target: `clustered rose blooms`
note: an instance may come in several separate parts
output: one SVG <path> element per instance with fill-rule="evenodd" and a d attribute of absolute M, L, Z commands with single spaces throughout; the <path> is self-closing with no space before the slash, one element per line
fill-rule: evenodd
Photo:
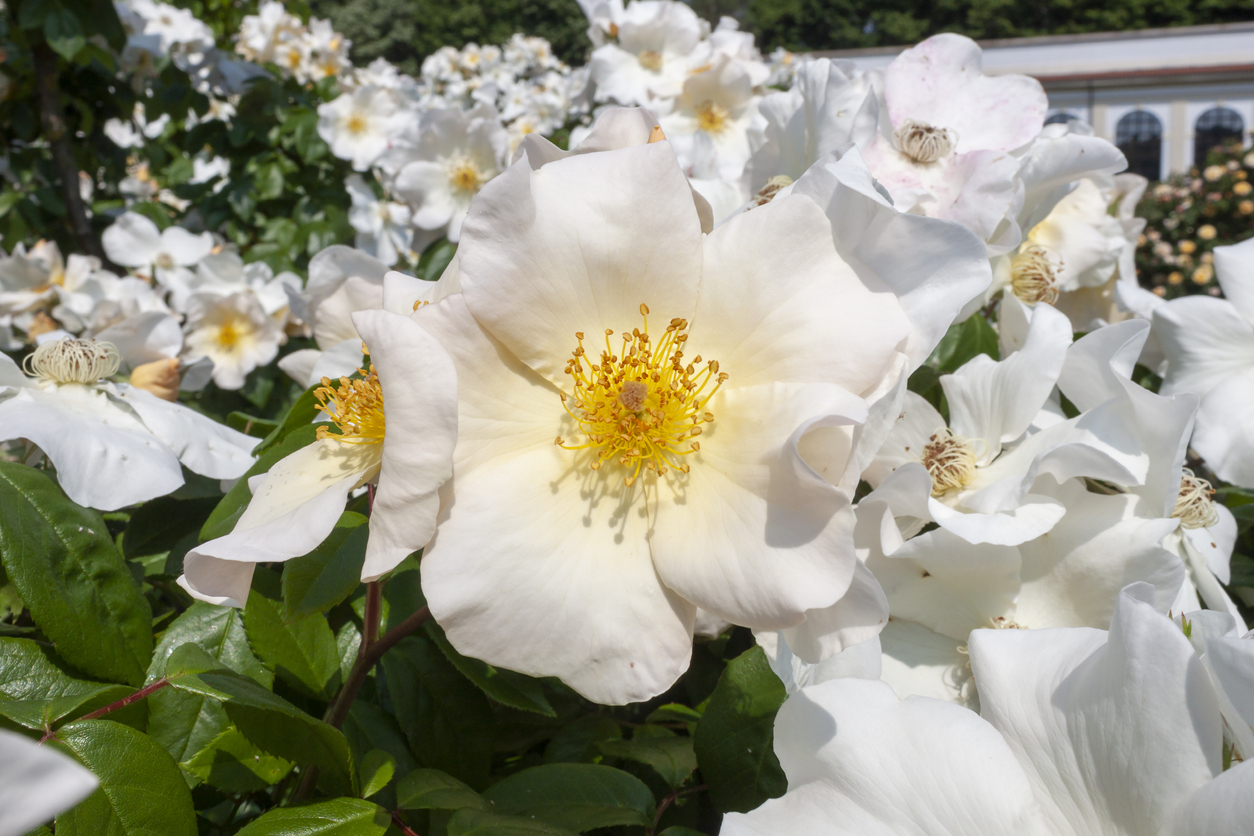
<path fill-rule="evenodd" d="M 1254 487 L 1254 241 L 1215 249 L 1213 267 L 1223 294 L 1164 301 L 1138 286 L 1133 256 L 1144 222 L 1132 213 L 1146 186 L 1116 148 L 1078 123 L 1044 125 L 1048 100 L 1033 78 L 984 75 L 976 43 L 945 33 L 906 50 L 880 73 L 834 60 L 778 55 L 769 64 L 729 18 L 713 29 L 682 2 L 584 2 L 594 46 L 588 67 L 571 71 L 533 40 L 437 52 L 415 80 L 380 62 L 358 71 L 326 22 L 303 23 L 272 1 L 245 21 L 238 52 L 304 79 L 339 76 L 344 92 L 319 110 L 319 130 L 334 153 L 387 187 L 382 201 L 363 177 L 349 178 L 358 246 L 328 246 L 310 260 L 307 279 L 249 262 L 214 238 L 124 212 L 104 234 L 104 249 L 126 278 L 43 241 L 0 260 L 0 313 L 39 344 L 21 365 L 0 357 L 0 433 L 29 465 L 45 460 L 72 501 L 107 512 L 174 492 L 190 471 L 247 491 L 231 525 L 187 547 L 176 584 L 199 602 L 245 608 L 258 565 L 304 559 L 328 540 L 354 496 L 368 495 L 368 539 L 359 578 L 372 586 L 420 552 L 421 598 L 450 650 L 489 671 L 557 678 L 582 699 L 614 707 L 667 695 L 693 663 L 694 637 L 747 627 L 789 696 L 775 719 L 774 747 L 787 792 L 723 820 L 723 834 L 1238 834 L 1254 817 L 1254 647 L 1231 571 L 1239 521 L 1215 496 Z M 317 416 L 305 444 L 254 466 L 254 439 L 177 402 L 179 387 L 237 389 L 300 333 L 313 341 L 277 360 Z M 24 786 L 62 788 L 12 821 L 15 834 L 80 801 L 96 784 L 81 768 L 0 730 L 0 772 L 29 763 Z M 432 231 L 458 246 L 437 282 L 389 269 Z M 565 149 L 542 136 L 576 121 Z"/>

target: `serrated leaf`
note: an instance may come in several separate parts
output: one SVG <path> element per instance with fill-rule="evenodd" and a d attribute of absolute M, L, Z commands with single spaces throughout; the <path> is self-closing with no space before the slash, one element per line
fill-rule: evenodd
<path fill-rule="evenodd" d="M 428 620 L 424 626 L 428 635 L 457 669 L 488 696 L 497 702 L 521 710 L 528 711 L 555 718 L 556 714 L 545 696 L 540 681 L 526 675 L 503 669 L 496 668 L 479 660 L 460 655 L 446 638 L 444 632 L 434 620 Z"/>
<path fill-rule="evenodd" d="M 393 778 L 396 766 L 396 759 L 388 752 L 378 749 L 373 749 L 361 760 L 358 769 L 362 788 L 362 798 L 368 798 L 381 791 Z"/>
<path fill-rule="evenodd" d="M 151 684 L 166 675 L 168 660 L 178 647 L 190 643 L 204 651 L 222 667 L 252 678 L 267 689 L 273 685 L 273 675 L 256 657 L 249 646 L 239 610 L 197 601 L 167 628 L 155 651 L 146 681 Z M 191 760 L 228 729 L 230 722 L 225 711 L 217 701 L 198 694 L 190 694 L 176 689 L 166 688 L 152 694 L 147 700 L 150 710 L 148 731 L 179 763 Z"/>
<path fill-rule="evenodd" d="M 581 832 L 596 828 L 621 825 L 647 826 L 652 823 L 655 806 L 653 795 L 645 784 L 629 773 L 605 765 L 564 763 L 543 765 L 525 769 L 504 779 L 484 792 L 484 797 L 493 804 L 493 809 L 504 814 L 535 818 L 555 826 Z"/>
<path fill-rule="evenodd" d="M 312 717 L 250 679 L 227 669 L 194 644 L 183 644 L 171 655 L 167 663 L 166 677 L 172 687 L 184 692 L 209 697 L 222 703 L 229 718 L 251 743 L 266 752 L 294 762 L 317 764 L 345 794 L 357 795 L 357 783 L 350 748 L 343 734 L 337 729 Z"/>
<path fill-rule="evenodd" d="M 486 811 L 491 807 L 482 796 L 464 783 L 437 769 L 418 769 L 406 776 L 400 781 L 397 792 L 398 805 L 401 809 L 412 810 L 432 809 L 439 810 L 457 810 L 467 808 Z"/>
<path fill-rule="evenodd" d="M 57 731 L 56 745 L 72 753 L 100 780 L 100 787 L 82 803 L 56 818 L 56 833 L 60 836 L 94 836 L 99 833 L 114 836 L 197 836 L 196 818 L 190 792 L 177 765 L 157 742 L 136 730 L 110 720 L 78 720 Z"/>
<path fill-rule="evenodd" d="M 45 473 L 20 464 L 0 461 L 0 560 L 40 628 L 55 643 L 58 655 L 83 673 L 105 680 L 139 685 L 152 655 L 151 611 L 122 556 L 117 550 L 100 515 L 73 503 Z"/>
<path fill-rule="evenodd" d="M 694 737 L 694 750 L 714 806 L 721 812 L 748 812 L 769 799 L 783 795 L 788 783 L 773 750 L 773 733 L 775 716 L 786 697 L 785 687 L 771 670 L 765 654 L 760 647 L 754 647 L 729 662 L 709 700 Z"/>
<path fill-rule="evenodd" d="M 396 787 L 401 779 L 419 766 L 409 749 L 408 744 L 395 718 L 376 705 L 362 699 L 356 699 L 343 726 L 343 732 L 350 744 L 353 754 L 359 761 L 372 750 L 378 749 L 386 752 L 395 759 L 396 771 L 392 785 L 383 789 L 373 800 L 389 809 L 396 808 Z"/>
<path fill-rule="evenodd" d="M 672 788 L 680 787 L 698 766 L 692 738 L 673 735 L 643 737 L 638 731 L 636 736 L 629 740 L 606 741 L 597 743 L 598 750 L 608 756 L 630 760 L 648 765 Z"/>
<path fill-rule="evenodd" d="M 250 645 L 260 658 L 281 680 L 311 697 L 326 700 L 332 699 L 340 687 L 339 652 L 334 635 L 324 617 L 317 614 L 290 621 L 284 620 L 281 605 L 254 590 L 248 599 L 243 618 Z"/>
<path fill-rule="evenodd" d="M 448 836 L 575 836 L 577 832 L 532 819 L 467 809 L 463 809 L 454 814 L 448 825 Z"/>
<path fill-rule="evenodd" d="M 209 785 L 230 792 L 252 792 L 264 789 L 278 783 L 295 766 L 289 761 L 266 753 L 254 746 L 235 728 L 229 726 L 189 760 L 179 764 L 187 771 Z"/>
<path fill-rule="evenodd" d="M 432 641 L 411 635 L 382 657 L 382 667 L 397 719 L 420 766 L 440 769 L 475 787 L 486 786 L 493 748 L 493 719 L 490 707 L 484 695 L 452 666 Z"/>
<path fill-rule="evenodd" d="M 236 836 L 381 836 L 391 824 L 391 816 L 375 803 L 355 798 L 337 798 L 332 800 L 291 808 L 279 808 L 270 811 L 238 831 Z"/>
<path fill-rule="evenodd" d="M 35 641 L 18 638 L 0 638 L 0 713 L 22 726 L 33 729 L 43 729 L 68 716 L 80 716 L 129 695 L 134 690 L 127 686 L 96 683 L 74 678 L 59 668 L 48 652 Z"/>
<path fill-rule="evenodd" d="M 270 446 L 220 501 L 202 527 L 200 535 L 202 542 L 224 536 L 232 531 L 251 499 L 248 481 L 253 476 L 267 472 L 277 461 L 315 441 L 317 428 L 307 424 L 295 428 L 278 442 Z M 258 449 L 265 446 L 265 441 Z"/>
<path fill-rule="evenodd" d="M 344 512 L 330 535 L 311 554 L 289 560 L 284 564 L 282 582 L 285 617 L 289 620 L 327 611 L 347 598 L 359 586 L 369 532 L 366 516 L 352 512 Z"/>

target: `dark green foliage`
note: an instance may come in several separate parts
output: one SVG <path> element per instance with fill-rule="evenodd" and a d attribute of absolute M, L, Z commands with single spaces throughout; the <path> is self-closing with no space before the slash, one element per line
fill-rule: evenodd
<path fill-rule="evenodd" d="M 484 44 L 502 44 L 517 32 L 547 38 L 559 58 L 573 65 L 582 64 L 591 45 L 586 36 L 587 22 L 575 0 L 478 0 L 474 2 L 444 2 L 440 0 L 315 0 L 311 4 L 314 15 L 330 18 L 336 29 L 352 40 L 353 59 L 361 65 L 381 56 L 399 66 L 402 71 L 416 76 L 420 71 L 422 59 L 447 44 L 458 48 L 469 42 Z"/>

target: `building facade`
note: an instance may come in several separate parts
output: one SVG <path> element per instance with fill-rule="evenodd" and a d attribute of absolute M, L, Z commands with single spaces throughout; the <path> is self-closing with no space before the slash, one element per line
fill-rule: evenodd
<path fill-rule="evenodd" d="M 1095 133 L 1117 144 L 1129 156 L 1129 169 L 1155 180 L 1186 170 L 1203 160 L 1210 147 L 1240 139 L 1248 148 L 1254 123 L 1254 22 L 1178 28 L 982 41 L 984 71 L 991 75 L 1015 73 L 1036 77 L 1044 86 L 1050 101 L 1049 121 L 1081 120 L 1091 125 Z M 825 56 L 853 61 L 861 69 L 883 69 L 905 46 L 872 49 L 825 52 Z"/>

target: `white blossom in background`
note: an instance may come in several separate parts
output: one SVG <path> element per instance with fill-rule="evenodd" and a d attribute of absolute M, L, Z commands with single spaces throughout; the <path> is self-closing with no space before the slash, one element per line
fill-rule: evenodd
<path fill-rule="evenodd" d="M 126 212 L 102 233 L 102 243 L 108 258 L 116 264 L 132 268 L 141 276 L 154 279 L 164 287 L 173 290 L 186 283 L 192 268 L 211 253 L 214 247 L 212 236 L 208 233 L 194 234 L 178 226 L 170 226 L 162 232 L 150 218 L 133 212 Z"/>
<path fill-rule="evenodd" d="M 690 75 L 683 84 L 681 94 L 673 100 L 670 112 L 660 115 L 659 122 L 686 169 L 695 163 L 695 143 L 698 136 L 707 137 L 717 155 L 717 167 L 722 179 L 736 183 L 753 151 L 762 144 L 766 122 L 757 109 L 760 96 L 756 93 L 751 75 L 744 62 L 723 56 L 707 69 Z"/>
<path fill-rule="evenodd" d="M 189 365 L 205 358 L 213 362 L 212 379 L 217 386 L 224 389 L 238 389 L 242 387 L 248 374 L 255 369 L 272 361 L 286 338 L 282 327 L 262 306 L 256 295 L 246 290 L 228 294 L 200 293 L 189 296 L 186 313 L 184 361 Z"/>
<path fill-rule="evenodd" d="M 403 254 L 407 260 L 415 260 L 411 248 L 413 237 L 411 210 L 404 204 L 386 200 L 379 200 L 367 183 L 358 175 L 352 175 L 344 181 L 352 204 L 349 213 L 349 221 L 356 232 L 355 247 L 377 258 L 386 266 L 393 266 Z"/>
<path fill-rule="evenodd" d="M 350 92 L 343 93 L 333 100 L 318 106 L 318 133 L 336 156 L 350 161 L 356 171 L 365 171 L 373 165 L 399 135 L 409 120 L 407 114 L 398 111 L 393 91 L 378 87 L 360 87 Z"/>
<path fill-rule="evenodd" d="M 658 100 L 672 99 L 680 95 L 684 82 L 690 74 L 704 63 L 705 55 L 697 50 L 709 32 L 709 25 L 686 4 L 669 0 L 634 0 L 624 8 L 619 1 L 595 3 L 581 0 L 581 5 L 594 25 L 594 30 L 603 33 L 589 63 L 591 82 L 596 85 L 595 100 L 625 105 L 656 106 Z"/>
<path fill-rule="evenodd" d="M 385 167 L 396 173 L 390 189 L 394 195 L 410 205 L 414 227 L 431 232 L 442 231 L 451 242 L 459 240 L 461 226 L 472 201 L 482 188 L 504 168 L 509 150 L 509 139 L 494 108 L 485 104 L 466 112 L 456 109 L 437 109 L 426 112 L 414 129 L 396 143 L 383 162 Z"/>
<path fill-rule="evenodd" d="M 183 484 L 182 466 L 213 479 L 238 479 L 252 464 L 251 450 L 258 442 L 180 404 L 168 402 L 138 387 L 109 381 L 122 362 L 117 348 L 109 342 L 66 339 L 43 343 L 26 362 L 31 375 L 25 375 L 7 356 L 0 356 L 0 436 L 5 440 L 23 438 L 38 446 L 56 468 L 58 482 L 74 503 L 108 511 L 168 494 Z"/>

